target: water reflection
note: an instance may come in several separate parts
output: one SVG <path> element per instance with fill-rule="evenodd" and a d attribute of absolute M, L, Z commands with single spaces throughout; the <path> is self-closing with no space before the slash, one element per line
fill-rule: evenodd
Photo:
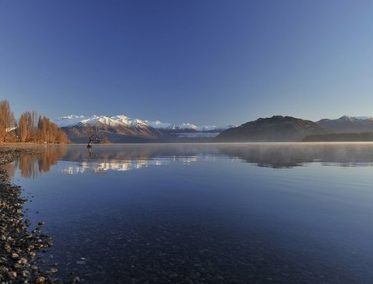
<path fill-rule="evenodd" d="M 68 161 L 73 163 L 65 163 L 62 167 L 61 172 L 68 174 L 80 174 L 89 172 L 98 173 L 104 173 L 110 171 L 120 171 L 122 172 L 141 169 L 154 166 L 165 166 L 175 162 L 187 165 L 198 161 L 198 160 L 211 158 L 212 155 L 218 153 L 214 147 L 205 147 L 201 145 L 189 144 L 181 144 L 177 145 L 171 144 L 148 144 L 144 145 L 135 144 L 131 145 L 124 145 L 96 146 L 92 152 L 83 151 L 79 146 L 74 146 L 69 149 L 64 157 L 64 161 Z"/>
<path fill-rule="evenodd" d="M 60 160 L 63 158 L 67 151 L 67 146 L 61 146 L 53 146 L 39 147 L 35 147 L 34 151 L 31 155 L 31 152 L 21 153 L 19 157 L 15 162 L 5 165 L 8 172 L 9 176 L 13 177 L 15 174 L 15 170 L 18 169 L 22 177 L 31 178 L 36 178 L 39 174 L 50 171 L 52 166 L 56 164 Z"/>
<path fill-rule="evenodd" d="M 269 143 L 267 144 L 253 144 L 249 145 L 235 144 L 226 144 L 216 146 L 220 153 L 233 157 L 239 158 L 249 163 L 254 163 L 258 166 L 262 167 L 281 168 L 289 168 L 298 166 L 302 166 L 307 163 L 318 162 L 325 166 L 331 164 L 335 166 L 373 166 L 373 144 L 369 143 L 278 143 Z"/>
<path fill-rule="evenodd" d="M 98 173 L 104 173 L 110 171 L 117 171 L 121 172 L 145 168 L 152 166 L 163 166 L 168 165 L 173 162 L 181 162 L 184 164 L 189 164 L 198 161 L 198 157 L 197 156 L 193 157 L 187 157 L 161 158 L 154 159 L 124 160 L 114 160 L 98 162 L 94 161 L 88 161 L 77 163 L 64 165 L 61 172 L 72 175 L 75 174 L 81 174 L 89 172 Z"/>
<path fill-rule="evenodd" d="M 44 221 L 49 234 L 54 238 L 54 247 L 42 258 L 46 265 L 58 262 L 62 279 L 68 279 L 70 273 L 76 273 L 87 283 L 252 283 L 369 283 L 373 277 L 370 269 L 373 264 L 372 226 L 373 198 L 371 168 L 355 168 L 360 165 L 373 166 L 373 144 L 299 144 L 208 144 L 94 145 L 91 157 L 85 146 L 71 145 L 65 149 L 49 148 L 43 153 L 30 157 L 23 156 L 16 164 L 22 168 L 16 174 L 18 184 L 34 195 L 33 202 L 27 204 L 32 222 Z M 31 176 L 48 170 L 52 172 L 38 179 L 20 178 L 19 174 Z M 293 170 L 274 170 L 258 167 L 283 168 L 299 167 Z M 343 170 L 335 166 L 351 167 Z"/>
<path fill-rule="evenodd" d="M 96 146 L 92 152 L 88 152 L 86 148 L 78 145 L 49 147 L 38 149 L 38 154 L 22 154 L 16 162 L 7 166 L 11 177 L 14 173 L 15 168 L 19 169 L 22 176 L 32 178 L 43 172 L 48 172 L 60 159 L 65 162 L 60 164 L 60 170 L 67 174 L 80 174 L 88 172 L 103 173 L 110 171 L 127 171 L 155 166 L 164 166 L 176 162 L 188 164 L 208 159 L 215 159 L 221 156 L 228 157 L 232 159 L 240 159 L 248 163 L 254 164 L 260 167 L 283 168 L 290 168 L 304 165 L 308 163 L 317 162 L 324 166 L 331 165 L 346 167 L 351 166 L 373 166 L 373 144 L 367 143 L 329 144 L 315 143 L 311 144 L 303 143 L 269 143 L 265 144 L 143 144 L 121 145 L 110 145 Z"/>

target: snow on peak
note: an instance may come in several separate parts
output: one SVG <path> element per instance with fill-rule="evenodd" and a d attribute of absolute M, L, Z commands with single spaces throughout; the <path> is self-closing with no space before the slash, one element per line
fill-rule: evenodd
<path fill-rule="evenodd" d="M 173 124 L 159 121 L 160 120 L 151 121 L 147 120 L 135 119 L 130 118 L 125 115 L 122 114 L 118 115 L 111 116 L 97 115 L 93 115 L 89 116 L 81 115 L 68 115 L 60 117 L 53 121 L 60 127 L 68 127 L 80 125 L 92 125 L 102 124 L 110 126 L 140 127 L 149 127 L 157 129 L 183 130 L 208 131 L 216 131 L 228 128 L 229 127 L 219 127 L 212 125 L 200 126 L 190 123 Z"/>
<path fill-rule="evenodd" d="M 179 129 L 189 129 L 198 130 L 198 126 L 195 125 L 190 123 L 183 123 L 181 124 L 177 126 L 175 126 Z"/>
<path fill-rule="evenodd" d="M 365 116 L 349 116 L 345 115 L 339 118 L 340 120 L 353 121 L 369 120 L 373 120 L 373 117 Z"/>
<path fill-rule="evenodd" d="M 64 127 L 73 126 L 78 124 L 87 117 L 84 116 L 82 115 L 67 115 L 58 118 L 52 121 L 60 127 Z"/>
<path fill-rule="evenodd" d="M 154 121 L 150 121 L 146 120 L 147 125 L 153 128 L 158 129 L 168 129 L 172 126 L 171 125 L 170 123 L 165 123 L 158 120 Z"/>

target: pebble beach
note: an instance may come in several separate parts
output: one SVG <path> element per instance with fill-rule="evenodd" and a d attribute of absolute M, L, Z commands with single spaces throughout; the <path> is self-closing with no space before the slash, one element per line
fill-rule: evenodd
<path fill-rule="evenodd" d="M 43 221 L 38 222 L 36 226 L 32 228 L 22 207 L 28 200 L 22 196 L 22 188 L 11 183 L 6 169 L 0 167 L 0 282 L 2 284 L 25 283 L 34 283 L 38 284 L 51 283 L 61 283 L 55 275 L 58 271 L 57 265 L 51 267 L 46 271 L 42 271 L 38 265 L 38 258 L 40 254 L 44 252 L 53 245 L 53 240 L 48 236 L 42 233 Z M 38 149 L 33 149 L 29 147 L 24 148 L 2 147 L 0 150 L 0 166 L 3 166 L 14 161 L 21 154 L 25 152 L 36 153 Z M 72 281 L 76 283 L 80 280 L 76 278 Z"/>

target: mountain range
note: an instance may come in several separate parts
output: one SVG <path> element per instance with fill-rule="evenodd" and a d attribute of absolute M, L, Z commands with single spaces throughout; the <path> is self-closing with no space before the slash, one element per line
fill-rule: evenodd
<path fill-rule="evenodd" d="M 198 126 L 194 124 L 190 123 L 175 124 L 162 122 L 158 120 L 154 121 L 135 119 L 130 118 L 124 115 L 107 116 L 103 115 L 94 115 L 90 116 L 78 115 L 66 115 L 68 116 L 63 116 L 56 119 L 53 121 L 60 127 L 68 127 L 80 125 L 106 125 L 114 127 L 116 126 L 135 127 L 150 127 L 156 129 L 183 130 L 192 130 L 204 132 L 209 131 L 213 131 L 225 129 L 232 126 L 227 126 L 219 127 L 212 125 L 208 125 Z"/>
<path fill-rule="evenodd" d="M 343 116 L 337 119 L 322 119 L 315 122 L 289 116 L 275 116 L 268 118 L 260 118 L 254 121 L 251 121 L 238 126 L 229 125 L 221 127 L 210 125 L 199 126 L 191 123 L 174 124 L 158 121 L 160 120 L 153 121 L 138 119 L 133 119 L 123 115 L 108 116 L 100 115 L 85 116 L 81 115 L 69 115 L 55 119 L 54 122 L 66 132 L 70 139 L 74 142 L 86 142 L 88 137 L 94 135 L 98 136 L 101 140 L 104 138 L 111 142 L 140 142 L 155 141 L 159 142 L 168 141 L 213 141 L 230 142 L 253 141 L 300 141 L 305 140 L 309 141 L 320 140 L 322 141 L 325 136 L 328 141 L 335 139 L 333 135 L 338 135 L 338 139 L 358 140 L 362 137 L 371 137 L 371 135 L 361 135 L 361 133 L 366 133 L 373 132 L 373 117 L 359 117 Z"/>
<path fill-rule="evenodd" d="M 373 117 L 357 117 L 347 116 L 343 116 L 337 119 L 324 119 L 317 121 L 317 124 L 326 129 L 336 133 L 350 133 L 369 132 L 373 132 Z"/>
<path fill-rule="evenodd" d="M 227 142 L 258 141 L 315 141 L 373 141 L 373 118 L 369 117 L 357 117 L 343 116 L 337 119 L 324 119 L 314 122 L 288 116 L 274 116 L 270 118 L 261 118 L 224 131 L 216 137 L 216 140 Z"/>
<path fill-rule="evenodd" d="M 185 140 L 193 140 L 209 139 L 218 135 L 220 132 L 233 126 L 231 125 L 219 127 L 212 125 L 204 125 L 200 126 L 190 123 L 175 124 L 158 121 L 160 120 L 153 121 L 138 119 L 132 119 L 125 115 L 117 115 L 113 116 L 97 115 L 88 116 L 80 115 L 68 115 L 54 119 L 54 123 L 64 130 L 72 142 L 86 142 L 88 137 L 94 135 L 98 136 L 102 139 L 103 137 L 112 142 L 142 142 L 158 140 L 160 141 Z"/>
<path fill-rule="evenodd" d="M 280 142 L 297 141 L 301 141 L 305 136 L 314 135 L 326 134 L 328 131 L 323 128 L 316 123 L 308 120 L 305 120 L 288 116 L 274 116 L 270 118 L 260 118 L 254 121 L 248 122 L 237 127 L 231 128 L 224 131 L 215 138 L 219 141 L 229 142 L 252 141 L 258 142 L 261 141 L 276 141 Z"/>

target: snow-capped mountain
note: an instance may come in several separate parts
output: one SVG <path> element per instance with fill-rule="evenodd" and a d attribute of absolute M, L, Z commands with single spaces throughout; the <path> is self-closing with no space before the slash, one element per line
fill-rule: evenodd
<path fill-rule="evenodd" d="M 352 121 L 360 121 L 369 120 L 373 120 L 373 117 L 365 116 L 349 116 L 345 115 L 341 117 L 337 120 Z"/>
<path fill-rule="evenodd" d="M 98 136 L 101 140 L 105 139 L 114 142 L 139 142 L 152 140 L 163 141 L 171 141 L 184 139 L 211 139 L 230 126 L 218 127 L 212 125 L 200 126 L 189 123 L 175 124 L 163 122 L 158 120 L 154 121 L 130 118 L 125 115 L 117 115 L 113 116 L 97 115 L 88 116 L 80 115 L 67 115 L 54 120 L 54 122 L 66 132 L 71 141 L 76 142 L 84 142 L 93 135 Z"/>
<path fill-rule="evenodd" d="M 349 116 L 345 115 L 337 119 L 323 119 L 317 122 L 320 126 L 328 130 L 338 133 L 346 133 L 367 132 L 373 132 L 373 117 L 365 116 Z"/>
<path fill-rule="evenodd" d="M 179 130 L 191 130 L 201 132 L 205 132 L 218 131 L 223 130 L 230 127 L 230 126 L 219 127 L 212 125 L 197 126 L 197 125 L 190 123 L 174 124 L 170 123 L 162 122 L 158 120 L 154 121 L 135 119 L 130 118 L 124 115 L 107 116 L 101 115 L 83 116 L 85 115 L 66 115 L 68 116 L 63 116 L 56 119 L 53 121 L 60 127 L 86 126 L 90 125 L 91 126 L 104 125 L 114 127 L 119 126 L 140 128 L 144 128 L 148 127 L 156 129 Z"/>
<path fill-rule="evenodd" d="M 75 115 L 66 115 L 68 116 L 63 116 L 56 119 L 54 121 L 59 127 L 63 127 L 80 126 L 78 125 L 85 126 L 89 125 L 91 126 L 95 126 L 99 124 L 103 125 L 112 126 L 117 126 L 119 125 L 129 127 L 135 127 L 148 126 L 144 121 L 137 119 L 131 119 L 124 115 L 118 115 L 109 117 L 107 116 L 91 115 L 93 116 Z"/>

